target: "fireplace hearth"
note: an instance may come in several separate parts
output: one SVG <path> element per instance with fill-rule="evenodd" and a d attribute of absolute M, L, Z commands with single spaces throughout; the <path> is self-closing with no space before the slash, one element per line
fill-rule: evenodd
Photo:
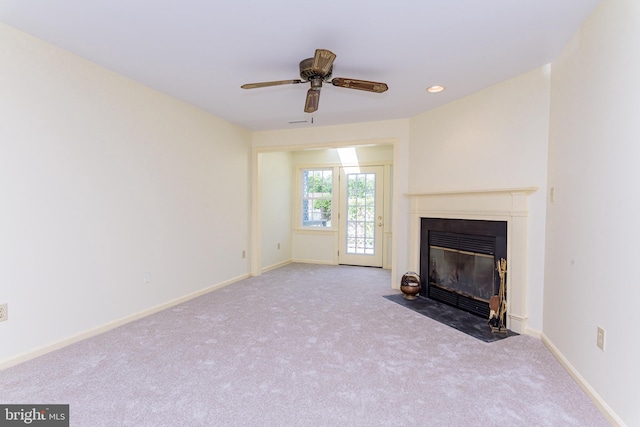
<path fill-rule="evenodd" d="M 420 252 L 420 273 L 422 289 L 421 295 L 444 303 L 473 314 L 488 319 L 490 314 L 489 299 L 498 293 L 500 283 L 498 274 L 495 270 L 496 261 L 507 257 L 507 221 L 498 221 L 434 218 L 421 218 Z"/>

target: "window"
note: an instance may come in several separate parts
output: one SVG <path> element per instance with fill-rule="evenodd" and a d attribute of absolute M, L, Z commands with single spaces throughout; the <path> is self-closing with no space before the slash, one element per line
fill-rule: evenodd
<path fill-rule="evenodd" d="M 302 198 L 301 202 L 302 222 L 302 227 L 326 227 L 330 229 L 332 220 L 332 201 L 333 179 L 333 169 L 306 169 L 302 171 Z"/>

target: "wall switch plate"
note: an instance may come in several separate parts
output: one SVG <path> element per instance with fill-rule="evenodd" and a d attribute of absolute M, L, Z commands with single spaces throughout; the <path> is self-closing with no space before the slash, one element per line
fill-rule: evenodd
<path fill-rule="evenodd" d="M 279 242 L 277 245 L 277 248 L 279 251 L 281 246 Z"/>
<path fill-rule="evenodd" d="M 242 257 L 243 259 L 246 258 L 246 252 L 244 249 L 242 252 Z"/>
<path fill-rule="evenodd" d="M 8 320 L 8 304 L 6 303 L 2 303 L 4 304 L 0 304 L 0 322 Z"/>
<path fill-rule="evenodd" d="M 143 274 L 143 281 L 146 285 L 147 284 L 151 283 L 151 272 L 147 271 L 146 270 Z"/>
<path fill-rule="evenodd" d="M 555 202 L 555 187 L 551 187 L 550 190 L 550 202 L 553 203 Z"/>
<path fill-rule="evenodd" d="M 605 347 L 605 331 L 603 328 L 599 327 L 597 329 L 597 347 L 604 351 Z"/>

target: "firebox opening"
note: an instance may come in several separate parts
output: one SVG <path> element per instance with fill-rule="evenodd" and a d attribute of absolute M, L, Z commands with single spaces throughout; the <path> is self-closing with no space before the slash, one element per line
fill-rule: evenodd
<path fill-rule="evenodd" d="M 420 267 L 422 286 L 421 296 L 440 301 L 484 318 L 489 318 L 489 299 L 498 293 L 499 285 L 499 278 L 495 270 L 496 260 L 506 259 L 506 245 L 507 223 L 502 221 L 466 220 L 430 218 L 422 218 Z"/>

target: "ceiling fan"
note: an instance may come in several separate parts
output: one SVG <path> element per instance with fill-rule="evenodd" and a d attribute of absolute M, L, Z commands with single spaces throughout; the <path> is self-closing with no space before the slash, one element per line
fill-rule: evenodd
<path fill-rule="evenodd" d="M 332 73 L 333 63 L 336 57 L 334 53 L 325 49 L 316 49 L 314 57 L 305 59 L 299 64 L 301 79 L 285 80 L 244 84 L 240 88 L 248 89 L 291 84 L 297 84 L 309 81 L 311 86 L 307 93 L 304 111 L 307 113 L 313 113 L 318 109 L 320 93 L 323 82 L 330 82 L 333 86 L 379 93 L 385 92 L 388 88 L 387 84 L 383 83 L 347 78 L 338 77 L 331 79 Z"/>

